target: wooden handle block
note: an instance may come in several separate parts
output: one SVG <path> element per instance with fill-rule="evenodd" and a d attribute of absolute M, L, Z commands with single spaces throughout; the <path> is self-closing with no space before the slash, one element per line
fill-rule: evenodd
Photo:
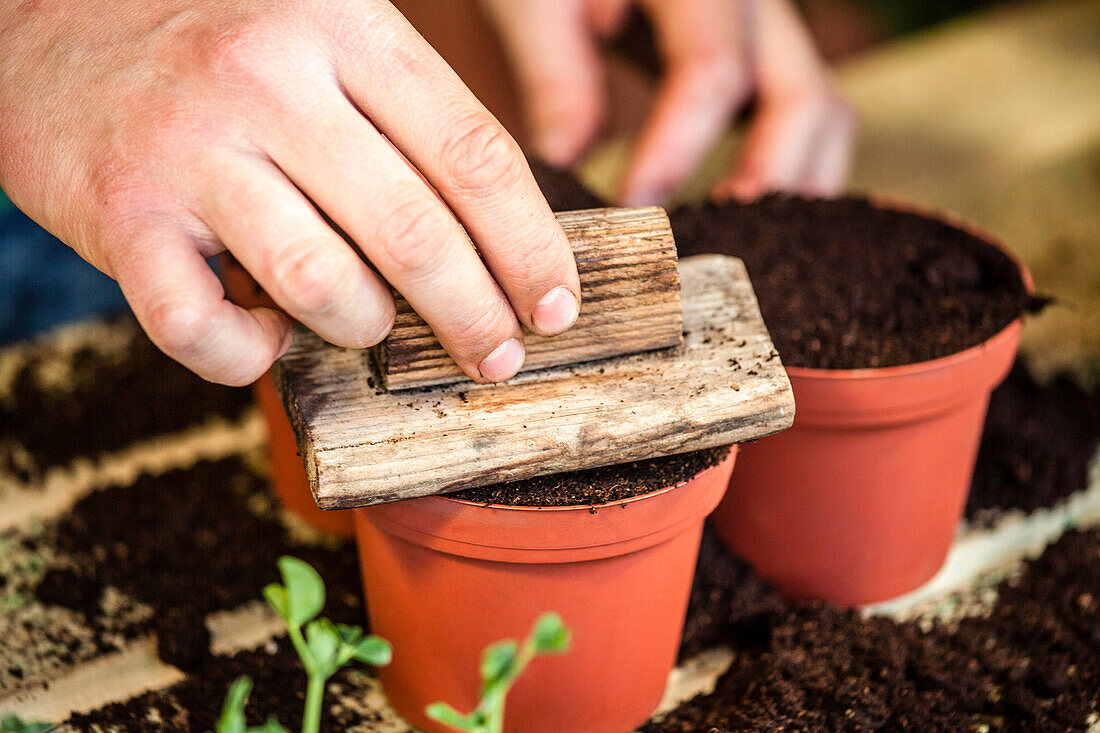
<path fill-rule="evenodd" d="M 564 334 L 549 338 L 527 333 L 525 337 L 526 358 L 523 372 L 566 364 L 583 362 L 681 345 L 682 341 L 682 320 L 676 250 L 667 214 L 659 207 L 631 209 L 593 209 L 556 214 L 573 249 L 581 282 L 582 305 L 576 325 Z M 403 297 L 395 295 L 397 314 L 392 332 L 374 352 L 384 387 L 389 391 L 445 384 L 468 379 L 441 346 L 431 330 Z"/>
<path fill-rule="evenodd" d="M 273 374 L 290 419 L 315 497 L 322 509 L 347 508 L 447 492 L 590 467 L 627 462 L 760 438 L 790 426 L 795 407 L 789 381 L 761 318 L 745 268 L 739 260 L 714 254 L 682 259 L 684 341 L 681 347 L 522 374 L 504 384 L 471 384 L 392 392 L 379 389 L 364 351 L 334 347 L 307 330 L 299 330 L 289 352 L 273 366 Z"/>

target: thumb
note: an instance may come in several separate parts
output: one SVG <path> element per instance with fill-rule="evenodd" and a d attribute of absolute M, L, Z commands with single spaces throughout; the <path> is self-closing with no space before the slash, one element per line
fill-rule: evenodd
<path fill-rule="evenodd" d="M 535 152 L 551 164 L 564 167 L 573 164 L 595 136 L 604 112 L 605 102 L 601 64 L 590 24 L 586 0 L 487 0 L 486 5 L 514 62 L 524 99 L 524 106 Z"/>

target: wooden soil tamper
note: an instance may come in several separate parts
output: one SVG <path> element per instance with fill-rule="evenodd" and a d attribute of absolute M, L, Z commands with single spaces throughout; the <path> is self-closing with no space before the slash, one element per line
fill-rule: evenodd
<path fill-rule="evenodd" d="M 738 259 L 712 254 L 676 262 L 666 219 L 658 209 L 636 211 L 594 210 L 558 215 L 577 250 L 584 302 L 575 330 L 552 339 L 528 339 L 528 360 L 537 352 L 542 365 L 500 384 L 452 383 L 416 388 L 386 389 L 386 384 L 465 378 L 439 354 L 429 331 L 408 319 L 405 334 L 388 343 L 386 356 L 331 346 L 312 333 L 300 329 L 291 348 L 273 369 L 318 504 L 325 509 L 357 507 L 753 440 L 789 427 L 795 412 L 788 378 L 765 328 L 744 266 Z M 410 358 L 394 361 L 394 343 L 400 343 Z M 421 329 L 415 349 L 409 334 Z"/>
<path fill-rule="evenodd" d="M 581 282 L 582 306 L 575 326 L 566 333 L 550 338 L 527 333 L 525 337 L 526 358 L 522 372 L 675 346 L 682 342 L 680 287 L 675 246 L 667 214 L 659 207 L 634 209 L 607 209 L 567 212 L 556 214 L 572 247 Z M 404 298 L 395 294 L 397 316 L 390 334 L 375 351 L 382 384 L 388 391 L 450 383 L 469 379 L 439 344 L 431 330 Z"/>

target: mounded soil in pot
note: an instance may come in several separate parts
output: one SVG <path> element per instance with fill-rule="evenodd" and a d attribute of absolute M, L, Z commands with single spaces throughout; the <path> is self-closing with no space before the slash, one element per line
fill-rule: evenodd
<path fill-rule="evenodd" d="M 717 252 L 743 258 L 773 340 L 786 366 L 838 369 L 896 366 L 940 358 L 984 342 L 1034 304 L 1013 262 L 996 247 L 943 221 L 880 207 L 863 198 L 821 200 L 773 195 L 752 203 L 709 204 L 678 209 L 670 217 L 680 256 Z"/>
<path fill-rule="evenodd" d="M 648 460 L 544 476 L 453 493 L 451 497 L 478 503 L 517 506 L 564 506 L 595 505 L 627 499 L 669 487 L 686 481 L 706 469 L 717 465 L 729 454 L 730 446 L 725 446 Z"/>

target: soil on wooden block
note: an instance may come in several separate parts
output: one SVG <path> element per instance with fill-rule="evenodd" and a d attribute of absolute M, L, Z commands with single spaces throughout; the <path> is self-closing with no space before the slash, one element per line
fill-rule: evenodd
<path fill-rule="evenodd" d="M 1067 374 L 1042 383 L 1033 378 L 1021 360 L 1014 367 L 1007 379 L 992 395 L 966 511 L 967 520 L 978 526 L 991 526 L 1008 510 L 1015 509 L 1028 513 L 1040 508 L 1051 507 L 1070 496 L 1087 488 L 1090 463 L 1100 448 L 1100 389 L 1086 390 Z"/>
<path fill-rule="evenodd" d="M 154 608 L 154 619 L 129 630 L 130 637 L 156 630 L 163 660 L 185 669 L 195 666 L 205 652 L 204 616 L 212 611 L 233 609 L 246 602 L 261 599 L 264 585 L 279 580 L 276 559 L 286 553 L 302 558 L 319 570 L 328 588 L 326 614 L 338 622 L 362 624 L 364 616 L 356 552 L 349 542 L 332 548 L 295 542 L 279 520 L 263 479 L 250 471 L 238 457 L 154 476 L 144 475 L 132 485 L 95 492 L 82 500 L 51 529 L 53 551 L 61 560 L 46 572 L 34 593 L 39 602 L 83 612 L 93 626 L 99 622 L 102 594 L 110 587 Z"/>
<path fill-rule="evenodd" d="M 478 503 L 514 506 L 589 506 L 624 500 L 682 483 L 706 469 L 717 465 L 728 455 L 730 448 L 725 446 L 653 459 L 531 478 L 515 482 L 471 489 L 449 494 L 450 497 Z"/>
<path fill-rule="evenodd" d="M 269 642 L 264 648 L 228 656 L 212 656 L 204 660 L 188 679 L 164 690 L 152 691 L 126 701 L 111 704 L 86 714 L 75 714 L 65 721 L 65 727 L 81 731 L 98 730 L 173 733 L 213 730 L 229 685 L 239 676 L 246 675 L 253 679 L 254 686 L 245 711 L 248 725 L 260 725 L 271 715 L 290 730 L 300 730 L 307 679 L 298 658 L 287 640 L 283 638 Z M 370 669 L 358 664 L 338 672 L 328 684 L 321 730 L 335 732 L 380 721 L 381 716 L 360 703 L 368 684 Z"/>
<path fill-rule="evenodd" d="M 11 471 L 24 480 L 30 480 L 47 467 L 65 464 L 78 456 L 94 456 L 123 448 L 140 439 L 181 430 L 216 416 L 235 420 L 251 402 L 250 392 L 206 382 L 160 352 L 129 318 L 114 327 L 130 332 L 129 342 L 107 355 L 88 345 L 66 358 L 63 371 L 56 368 L 59 357 L 51 345 L 32 346 L 27 357 L 0 398 L 0 471 Z"/>
<path fill-rule="evenodd" d="M 1086 731 L 1100 709 L 1100 530 L 1068 532 L 1037 560 L 1027 564 L 1020 578 L 997 585 L 997 600 L 989 609 L 951 624 L 930 620 L 899 623 L 883 617 L 863 618 L 859 613 L 818 604 L 786 607 L 782 604 L 731 616 L 725 638 L 735 650 L 733 663 L 712 694 L 697 697 L 642 730 L 652 733 L 759 731 L 980 730 Z"/>
<path fill-rule="evenodd" d="M 746 263 L 766 325 L 786 366 L 838 369 L 895 366 L 939 358 L 979 344 L 1000 331 L 1033 304 L 1013 262 L 997 248 L 964 231 L 932 218 L 877 207 L 865 199 L 813 200 L 774 195 L 752 203 L 710 204 L 679 209 L 670 216 L 680 256 L 715 253 L 738 256 Z"/>

